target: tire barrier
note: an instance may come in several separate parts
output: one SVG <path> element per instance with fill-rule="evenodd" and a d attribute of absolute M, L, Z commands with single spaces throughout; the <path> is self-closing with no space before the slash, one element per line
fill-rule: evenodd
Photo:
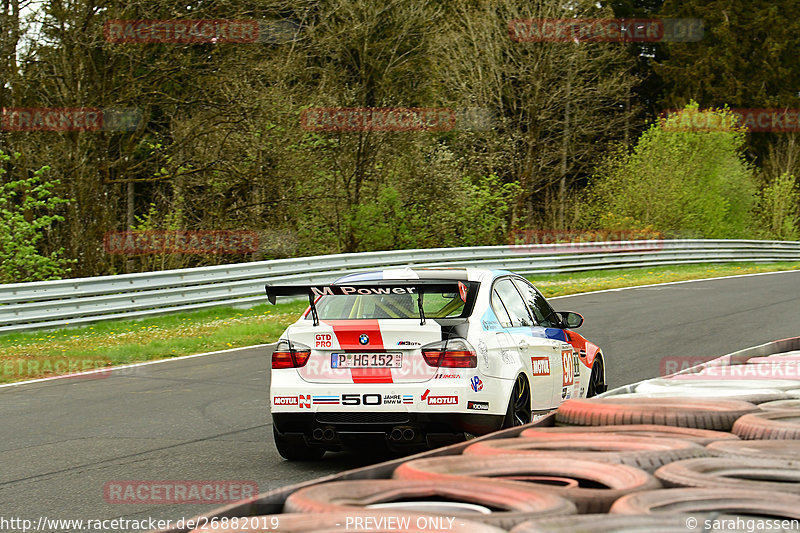
<path fill-rule="evenodd" d="M 673 488 L 637 492 L 622 497 L 613 504 L 609 512 L 613 514 L 688 513 L 705 513 L 714 512 L 735 515 L 761 516 L 773 519 L 800 519 L 800 495 L 781 492 L 766 492 L 754 490 L 706 488 Z"/>
<path fill-rule="evenodd" d="M 458 483 L 466 477 L 480 477 L 516 483 L 529 482 L 537 488 L 553 492 L 575 503 L 579 513 L 597 513 L 606 512 L 614 501 L 625 494 L 640 490 L 650 490 L 662 487 L 650 473 L 631 466 L 572 458 L 568 460 L 554 460 L 550 457 L 508 456 L 499 461 L 494 457 L 457 456 L 413 460 L 400 465 L 394 472 L 394 477 L 398 479 L 434 481 L 448 483 Z"/>
<path fill-rule="evenodd" d="M 306 513 L 320 513 L 361 509 L 390 508 L 394 511 L 415 513 L 430 512 L 459 519 L 471 520 L 507 529 L 519 523 L 536 517 L 569 515 L 577 512 L 576 506 L 572 502 L 553 493 L 536 489 L 522 484 L 511 486 L 486 480 L 463 478 L 451 483 L 445 482 L 384 479 L 328 482 L 299 489 L 288 497 L 284 506 L 285 512 Z"/>
<path fill-rule="evenodd" d="M 782 459 L 751 459 L 744 462 L 741 457 L 705 457 L 674 462 L 661 467 L 654 473 L 665 487 L 691 488 L 737 488 L 747 490 L 790 492 L 800 494 L 800 465 L 794 461 Z"/>
<path fill-rule="evenodd" d="M 633 466 L 651 473 L 664 464 L 683 459 L 708 456 L 708 452 L 704 447 L 687 440 L 616 435 L 611 439 L 601 434 L 595 435 L 583 435 L 578 438 L 568 435 L 558 438 L 543 439 L 531 438 L 518 438 L 487 440 L 469 446 L 464 450 L 463 455 L 480 456 L 517 455 L 522 454 L 541 457 L 553 461 L 568 462 L 574 458 L 596 460 Z"/>
<path fill-rule="evenodd" d="M 347 511 L 309 515 L 288 513 L 284 514 L 241 517 L 231 517 L 224 523 L 220 521 L 195 529 L 190 533 L 232 533 L 236 532 L 303 533 L 309 532 L 320 533 L 343 533 L 349 531 L 358 531 L 374 533 L 397 533 L 401 531 L 411 533 L 429 533 L 436 530 L 437 526 L 443 531 L 450 533 L 505 533 L 506 530 L 485 524 L 464 519 L 450 520 L 432 516 L 408 513 L 364 512 Z"/>
<path fill-rule="evenodd" d="M 218 522 L 198 531 L 240 532 L 253 531 L 346 533 L 352 531 L 396 532 L 501 533 L 568 532 L 572 533 L 726 531 L 754 531 L 750 524 L 769 519 L 772 531 L 791 531 L 777 521 L 800 520 L 800 379 L 775 379 L 766 374 L 790 373 L 800 362 L 800 350 L 770 355 L 770 350 L 800 347 L 799 336 L 729 354 L 698 370 L 621 387 L 597 398 L 568 400 L 538 424 L 506 431 L 515 438 L 486 437 L 414 458 L 397 460 L 343 474 L 349 481 L 332 480 L 281 489 L 214 511 Z M 190 533 L 185 528 L 160 533 Z M 285 514 L 258 515 L 282 509 Z M 710 379 L 720 373 L 726 379 Z"/>
<path fill-rule="evenodd" d="M 772 401 L 764 403 L 758 405 L 759 409 L 764 410 L 789 410 L 796 409 L 800 413 L 800 399 L 789 399 L 785 400 Z"/>
<path fill-rule="evenodd" d="M 712 442 L 724 440 L 740 440 L 737 436 L 726 432 L 670 426 L 647 424 L 630 425 L 590 426 L 532 427 L 521 432 L 520 437 L 545 438 L 545 436 L 572 434 L 605 434 L 668 438 L 677 438 L 690 441 L 702 445 L 706 445 Z"/>
<path fill-rule="evenodd" d="M 638 399 L 607 397 L 609 398 L 578 399 L 570 400 L 562 404 L 556 412 L 556 421 L 561 424 L 580 425 L 654 424 L 704 429 L 730 431 L 735 421 L 742 416 L 758 410 L 754 404 L 736 400 L 723 400 L 678 398 Z"/>
<path fill-rule="evenodd" d="M 735 441 L 728 440 L 709 443 L 706 447 L 710 454 L 715 456 L 749 458 L 756 459 L 776 459 L 800 461 L 800 441 L 792 440 L 737 440 Z"/>
<path fill-rule="evenodd" d="M 745 415 L 738 419 L 733 426 L 732 432 L 743 439 L 800 439 L 800 411 L 792 410 L 777 410 L 773 411 L 764 411 Z"/>
<path fill-rule="evenodd" d="M 768 356 L 752 357 L 746 361 L 747 364 L 776 363 L 784 363 L 800 361 L 800 350 L 794 350 L 796 351 L 785 352 Z"/>
<path fill-rule="evenodd" d="M 694 388 L 683 390 L 679 387 L 675 387 L 670 390 L 658 392 L 638 392 L 616 395 L 615 398 L 645 399 L 646 398 L 680 398 L 690 396 L 696 398 L 703 398 L 723 400 L 736 400 L 756 404 L 787 399 L 791 399 L 794 397 L 786 391 L 775 389 L 748 389 L 726 388 L 718 388 L 711 390 L 696 389 Z"/>
<path fill-rule="evenodd" d="M 614 514 L 591 514 L 535 520 L 522 523 L 512 529 L 510 533 L 660 533 L 686 533 L 693 531 L 687 527 L 687 520 L 690 525 L 694 519 L 700 524 L 704 524 L 706 520 L 720 519 L 720 515 L 711 513 L 689 514 L 663 514 L 634 515 Z M 725 529 L 725 533 L 743 533 L 747 530 L 731 529 Z M 708 529 L 700 528 L 703 533 L 722 531 L 717 529 Z"/>

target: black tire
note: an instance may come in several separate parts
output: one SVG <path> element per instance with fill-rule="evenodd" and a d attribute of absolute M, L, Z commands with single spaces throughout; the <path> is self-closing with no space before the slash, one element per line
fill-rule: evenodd
<path fill-rule="evenodd" d="M 665 464 L 679 460 L 700 457 L 706 457 L 710 454 L 703 446 L 681 439 L 675 439 L 619 435 L 609 436 L 598 433 L 594 435 L 561 435 L 546 439 L 521 437 L 484 440 L 470 445 L 463 451 L 463 455 L 478 456 L 492 456 L 500 462 L 505 455 L 526 455 L 551 459 L 555 462 L 567 460 L 571 458 L 603 461 L 633 466 L 651 473 Z"/>
<path fill-rule="evenodd" d="M 792 460 L 800 463 L 800 441 L 794 440 L 726 440 L 724 441 L 716 441 L 706 445 L 706 449 L 713 455 L 723 457 L 739 457 L 751 459 L 773 459 Z"/>
<path fill-rule="evenodd" d="M 532 419 L 531 402 L 531 394 L 529 382 L 524 374 L 520 374 L 517 378 L 512 391 L 507 410 L 503 423 L 503 429 L 524 425 L 530 423 Z"/>
<path fill-rule="evenodd" d="M 273 433 L 275 444 L 279 454 L 285 459 L 291 461 L 311 461 L 321 459 L 326 450 L 319 448 L 313 448 L 302 442 L 296 441 L 290 441 L 278 432 L 273 424 Z"/>
<path fill-rule="evenodd" d="M 733 426 L 732 433 L 736 434 L 742 439 L 748 440 L 767 439 L 800 439 L 800 410 L 782 410 L 764 411 L 745 415 L 738 419 Z"/>
<path fill-rule="evenodd" d="M 369 511 L 349 510 L 345 512 L 337 512 L 313 514 L 296 514 L 292 513 L 271 515 L 232 516 L 226 527 L 223 522 L 209 522 L 190 533 L 250 533 L 265 532 L 298 533 L 318 532 L 329 533 L 344 533 L 348 531 L 368 531 L 372 533 L 398 533 L 402 530 L 407 533 L 427 533 L 432 530 L 426 524 L 441 518 L 412 513 L 385 511 Z M 485 524 L 464 519 L 459 519 L 448 525 L 446 532 L 451 533 L 506 533 L 506 530 Z M 365 520 L 370 520 L 372 524 L 381 524 L 374 527 L 353 527 L 353 522 L 363 524 Z"/>
<path fill-rule="evenodd" d="M 779 400 L 762 403 L 758 405 L 759 409 L 764 410 L 795 410 L 800 409 L 800 399 L 795 398 L 791 399 Z"/>
<path fill-rule="evenodd" d="M 607 512 L 613 502 L 621 496 L 640 490 L 652 490 L 662 487 L 652 475 L 632 466 L 571 458 L 567 461 L 555 460 L 551 457 L 507 456 L 500 461 L 495 457 L 482 457 L 455 455 L 447 457 L 424 458 L 405 462 L 396 468 L 392 477 L 396 479 L 431 481 L 446 483 L 456 483 L 472 477 L 490 478 L 499 483 L 523 483 L 529 487 L 555 493 L 575 503 L 579 513 L 596 513 Z"/>
<path fill-rule="evenodd" d="M 761 459 L 749 458 L 745 461 L 740 457 L 705 457 L 678 461 L 663 466 L 654 473 L 666 488 L 694 488 L 738 489 L 768 492 L 783 492 L 800 493 L 800 466 L 795 461 L 779 459 Z"/>
<path fill-rule="evenodd" d="M 586 395 L 586 397 L 592 397 L 607 391 L 607 387 L 605 380 L 605 375 L 604 362 L 602 356 L 598 354 L 593 364 Z"/>
<path fill-rule="evenodd" d="M 702 513 L 715 512 L 724 514 L 766 516 L 779 519 L 800 519 L 800 495 L 782 492 L 767 492 L 758 490 L 691 488 L 671 488 L 657 490 L 636 492 L 622 497 L 613 504 L 609 514 L 692 513 Z"/>
<path fill-rule="evenodd" d="M 743 401 L 683 398 L 617 398 L 613 397 L 569 400 L 560 405 L 556 414 L 556 422 L 565 425 L 588 425 L 653 424 L 716 430 L 730 431 L 735 421 L 744 415 L 758 410 L 755 405 Z"/>
<path fill-rule="evenodd" d="M 686 533 L 691 531 L 687 526 L 687 519 L 719 518 L 719 515 L 713 513 L 697 514 L 663 514 L 637 515 L 609 514 L 587 514 L 534 520 L 522 523 L 512 529 L 510 533 L 627 533 Z"/>
<path fill-rule="evenodd" d="M 508 529 L 522 522 L 536 518 L 577 514 L 577 510 L 572 502 L 553 493 L 537 490 L 533 485 L 500 483 L 489 480 L 464 477 L 455 482 L 384 479 L 333 481 L 303 487 L 290 494 L 284 505 L 284 512 L 316 514 L 334 512 L 345 512 L 382 504 L 400 504 L 393 510 L 403 513 L 425 513 L 419 508 L 429 508 L 430 504 L 454 505 L 465 504 L 484 506 L 491 512 L 487 514 L 459 510 L 453 511 L 435 510 L 432 514 L 441 514 L 457 519 L 463 518 Z"/>
<path fill-rule="evenodd" d="M 591 426 L 578 426 L 534 427 L 523 430 L 518 436 L 532 438 L 551 438 L 555 435 L 576 434 L 605 434 L 670 438 L 677 438 L 690 441 L 702 445 L 707 445 L 713 442 L 729 440 L 739 442 L 739 438 L 731 433 L 699 429 L 647 424 L 632 424 L 630 425 Z"/>

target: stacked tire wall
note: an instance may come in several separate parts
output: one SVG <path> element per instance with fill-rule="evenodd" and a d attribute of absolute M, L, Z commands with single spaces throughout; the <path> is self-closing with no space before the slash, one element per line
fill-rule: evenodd
<path fill-rule="evenodd" d="M 630 385 L 594 398 L 566 401 L 556 412 L 535 424 L 506 430 L 452 446 L 281 489 L 215 511 L 212 516 L 229 518 L 224 528 L 221 521 L 195 531 L 441 531 L 510 532 L 713 531 L 800 531 L 800 378 L 789 376 L 791 364 L 800 366 L 800 337 L 772 343 L 773 353 L 765 345 L 719 358 L 694 370 Z M 772 379 L 754 378 L 766 368 L 782 374 Z M 716 398 L 709 389 L 722 391 Z"/>

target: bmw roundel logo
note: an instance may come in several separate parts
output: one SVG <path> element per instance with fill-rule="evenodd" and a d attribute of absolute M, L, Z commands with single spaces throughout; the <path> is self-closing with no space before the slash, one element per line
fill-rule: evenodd
<path fill-rule="evenodd" d="M 359 343 L 362 345 L 367 345 L 369 342 L 369 338 L 367 334 L 361 334 L 359 338 Z"/>

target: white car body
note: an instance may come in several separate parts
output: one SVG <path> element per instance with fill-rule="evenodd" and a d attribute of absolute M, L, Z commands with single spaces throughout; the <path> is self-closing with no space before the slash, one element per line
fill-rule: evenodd
<path fill-rule="evenodd" d="M 548 304 L 526 279 L 507 271 L 481 269 L 399 269 L 345 276 L 330 286 L 303 287 L 294 292 L 316 296 L 315 310 L 310 309 L 282 335 L 276 357 L 294 366 L 295 349 L 299 359 L 306 358 L 302 366 L 277 369 L 274 355 L 269 396 L 277 444 L 283 455 L 299 459 L 319 456 L 323 450 L 337 450 L 365 444 L 370 437 L 386 443 L 390 448 L 428 447 L 524 423 L 555 408 L 567 398 L 586 397 L 594 361 L 602 360 L 599 348 L 564 327 L 548 327 L 540 308 Z M 441 312 L 445 317 L 411 316 L 414 294 L 424 292 L 423 301 L 427 307 L 445 303 Z M 449 283 L 454 292 L 428 292 L 414 283 Z M 600 364 L 593 392 L 603 392 L 605 382 L 604 365 Z M 327 287 L 333 287 L 351 295 L 331 295 Z M 351 368 L 353 365 L 376 364 L 382 368 Z M 527 383 L 528 399 L 518 397 Z M 562 317 L 548 317 L 563 326 Z M 350 313 L 330 319 L 332 313 Z M 431 366 L 431 363 L 465 367 Z M 277 294 L 291 294 L 288 287 Z M 319 310 L 318 324 L 313 313 Z"/>

